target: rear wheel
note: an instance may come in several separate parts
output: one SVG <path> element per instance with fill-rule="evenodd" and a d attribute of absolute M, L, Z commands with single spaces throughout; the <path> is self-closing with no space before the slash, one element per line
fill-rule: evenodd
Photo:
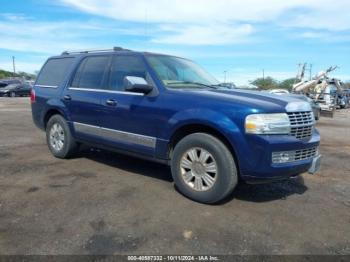
<path fill-rule="evenodd" d="M 64 118 L 60 115 L 53 115 L 49 120 L 47 124 L 46 133 L 47 143 L 50 150 L 53 155 L 58 158 L 68 158 L 72 156 L 77 150 L 78 146 L 71 134 L 70 130 L 67 123 Z"/>
<path fill-rule="evenodd" d="M 234 189 L 237 184 L 238 178 L 236 166 L 231 152 L 220 140 L 215 137 L 208 134 L 200 133 L 196 133 L 188 136 L 181 140 L 175 147 L 171 163 L 171 168 L 174 181 L 181 193 L 190 198 L 196 201 L 204 203 L 215 203 L 220 201 L 227 197 Z"/>

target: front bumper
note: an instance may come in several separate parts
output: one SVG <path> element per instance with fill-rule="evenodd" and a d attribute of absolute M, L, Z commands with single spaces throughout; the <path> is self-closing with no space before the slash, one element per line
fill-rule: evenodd
<path fill-rule="evenodd" d="M 320 169 L 321 165 L 321 163 L 322 155 L 317 155 L 319 156 L 314 157 L 312 163 L 312 164 L 309 170 L 308 169 L 308 173 L 313 175 L 314 174 L 318 173 Z"/>
<path fill-rule="evenodd" d="M 246 137 L 245 146 L 240 148 L 239 159 L 239 163 L 241 178 L 248 183 L 262 183 L 286 179 L 297 176 L 302 173 L 310 171 L 314 173 L 318 172 L 320 165 L 321 157 L 317 154 L 309 158 L 300 160 L 283 163 L 273 163 L 272 156 L 274 152 L 293 151 L 307 150 L 313 148 L 318 147 L 320 142 L 320 136 L 317 130 L 314 130 L 311 139 L 304 141 L 288 135 L 262 135 L 258 136 L 254 135 L 247 135 Z"/>

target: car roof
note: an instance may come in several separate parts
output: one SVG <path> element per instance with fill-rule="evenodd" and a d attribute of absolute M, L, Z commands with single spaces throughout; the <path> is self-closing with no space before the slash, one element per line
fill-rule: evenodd
<path fill-rule="evenodd" d="M 111 50 L 107 50 L 77 51 L 66 51 L 64 52 L 60 55 L 50 57 L 49 59 L 55 59 L 72 57 L 74 58 L 79 57 L 79 58 L 83 57 L 99 55 L 113 55 L 117 54 L 124 55 L 147 56 L 163 56 L 174 57 L 189 60 L 187 59 L 182 57 L 171 55 L 152 52 L 136 51 L 135 51 L 124 49 L 115 51 Z"/>

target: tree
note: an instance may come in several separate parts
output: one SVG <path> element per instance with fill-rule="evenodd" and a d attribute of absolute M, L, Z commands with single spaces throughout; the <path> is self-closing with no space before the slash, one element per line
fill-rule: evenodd
<path fill-rule="evenodd" d="M 279 88 L 289 90 L 287 91 L 292 91 L 293 85 L 296 81 L 296 78 L 289 78 L 291 79 L 287 79 L 283 81 L 279 84 Z"/>
<path fill-rule="evenodd" d="M 13 77 L 14 75 L 12 72 L 7 71 L 3 70 L 0 69 L 0 79 L 11 77 Z M 16 74 L 15 77 L 16 76 L 17 76 Z"/>
<path fill-rule="evenodd" d="M 36 78 L 36 75 L 27 73 L 25 72 L 18 72 L 18 76 L 23 78 L 27 80 L 31 80 Z"/>
<path fill-rule="evenodd" d="M 259 78 L 253 81 L 252 84 L 258 87 L 263 90 L 266 90 L 278 88 L 278 82 L 274 79 L 272 77 L 268 77 L 266 78 Z"/>
<path fill-rule="evenodd" d="M 19 72 L 15 74 L 12 72 L 7 71 L 3 70 L 0 69 L 0 79 L 2 79 L 12 77 L 21 77 L 27 80 L 32 80 L 36 78 L 36 74 L 31 74 L 24 72 Z"/>

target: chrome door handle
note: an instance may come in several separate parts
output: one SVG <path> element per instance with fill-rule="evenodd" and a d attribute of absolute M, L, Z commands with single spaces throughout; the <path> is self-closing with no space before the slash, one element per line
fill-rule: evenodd
<path fill-rule="evenodd" d="M 116 101 L 112 99 L 108 99 L 106 102 L 107 105 L 110 106 L 116 106 L 117 104 L 117 102 Z"/>
<path fill-rule="evenodd" d="M 64 100 L 69 101 L 71 100 L 71 96 L 69 95 L 65 95 L 63 98 Z"/>

